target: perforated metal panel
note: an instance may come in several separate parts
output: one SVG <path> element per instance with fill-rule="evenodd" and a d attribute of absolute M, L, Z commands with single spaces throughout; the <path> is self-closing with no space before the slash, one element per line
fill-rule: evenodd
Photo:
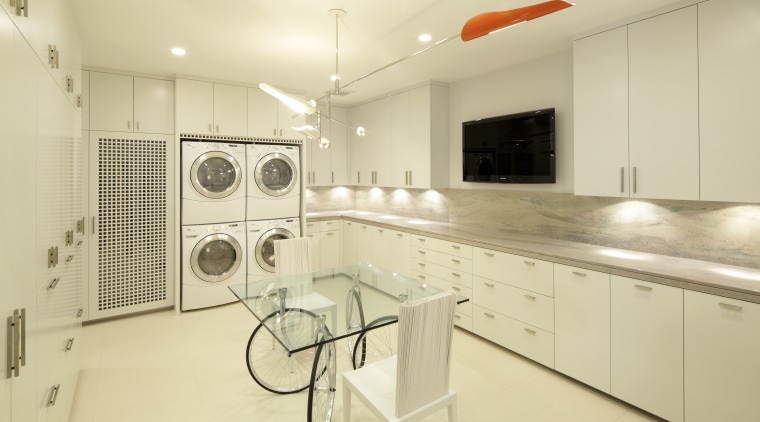
<path fill-rule="evenodd" d="M 118 139 L 99 137 L 91 141 L 97 142 L 97 193 L 97 217 L 94 223 L 97 252 L 96 258 L 97 278 L 96 295 L 90 294 L 90 318 L 118 315 L 167 306 L 172 302 L 168 262 L 169 250 L 170 207 L 168 201 L 167 189 L 171 186 L 170 181 L 168 142 L 164 139 Z"/>

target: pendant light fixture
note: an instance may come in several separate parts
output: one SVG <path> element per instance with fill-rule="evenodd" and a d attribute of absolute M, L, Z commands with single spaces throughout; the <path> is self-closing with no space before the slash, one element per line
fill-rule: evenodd
<path fill-rule="evenodd" d="M 364 136 L 366 130 L 362 127 L 352 128 L 344 122 L 334 119 L 330 115 L 330 103 L 331 95 L 340 95 L 342 89 L 383 70 L 409 59 L 456 38 L 460 38 L 466 42 L 507 28 L 528 21 L 574 6 L 574 4 L 563 0 L 549 0 L 539 4 L 503 11 L 482 13 L 471 18 L 464 25 L 460 34 L 456 34 L 440 40 L 429 46 L 363 75 L 341 86 L 339 70 L 338 30 L 339 18 L 347 15 L 344 9 L 331 9 L 327 12 L 335 18 L 335 32 L 336 36 L 335 55 L 335 73 L 330 77 L 334 82 L 334 88 L 317 100 L 303 101 L 293 97 L 265 83 L 260 83 L 259 87 L 265 92 L 287 105 L 296 112 L 303 115 L 316 115 L 317 126 L 307 125 L 293 129 L 304 134 L 309 138 L 319 142 L 320 148 L 329 148 L 329 140 L 323 137 L 321 123 L 323 117 L 332 122 L 338 123 L 356 131 L 358 136 Z M 317 103 L 322 100 L 326 100 L 327 106 L 327 115 L 320 112 Z"/>

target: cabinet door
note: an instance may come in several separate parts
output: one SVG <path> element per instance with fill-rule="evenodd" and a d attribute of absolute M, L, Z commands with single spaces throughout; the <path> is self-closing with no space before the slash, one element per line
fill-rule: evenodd
<path fill-rule="evenodd" d="M 757 393 L 760 389 L 760 362 L 757 358 L 760 354 L 760 305 L 692 291 L 684 291 L 685 408 L 686 421 L 747 421 L 756 419 L 760 412 L 760 403 L 757 399 Z"/>
<path fill-rule="evenodd" d="M 700 199 L 710 201 L 760 202 L 760 190 L 753 186 L 755 180 L 760 179 L 760 166 L 755 165 L 760 152 L 760 143 L 756 142 L 757 124 L 757 112 L 760 108 L 760 80 L 757 76 L 760 72 L 760 61 L 757 54 L 760 49 L 760 33 L 757 29 L 757 17 L 760 13 L 760 2 L 753 0 L 725 0 L 699 3 L 699 99 L 700 123 Z"/>
<path fill-rule="evenodd" d="M 371 236 L 372 259 L 371 262 L 375 265 L 384 269 L 389 269 L 390 265 L 390 260 L 391 234 L 392 230 L 374 226 L 368 226 L 370 230 Z"/>
<path fill-rule="evenodd" d="M 244 136 L 247 132 L 247 107 L 248 95 L 246 87 L 221 84 L 215 83 L 213 87 L 214 123 L 214 134 L 237 136 Z"/>
<path fill-rule="evenodd" d="M 277 117 L 278 137 L 286 139 L 303 139 L 304 135 L 294 130 L 293 127 L 302 127 L 305 123 L 305 116 L 295 112 L 288 106 L 278 101 L 277 104 Z M 288 94 L 298 98 L 300 98 L 300 96 L 293 94 Z"/>
<path fill-rule="evenodd" d="M 214 83 L 184 79 L 177 79 L 175 84 L 176 94 L 176 105 L 177 112 L 176 133 L 205 134 L 213 134 L 214 110 Z"/>
<path fill-rule="evenodd" d="M 684 357 L 683 334 L 683 289 L 676 288 L 612 275 L 611 280 L 611 395 L 673 422 L 683 421 L 684 387 L 683 361 Z"/>
<path fill-rule="evenodd" d="M 411 259 L 410 236 L 409 234 L 401 231 L 391 230 L 390 233 L 390 264 L 389 268 L 391 271 L 401 275 L 408 276 L 411 274 Z"/>
<path fill-rule="evenodd" d="M 389 182 L 386 186 L 400 188 L 405 188 L 409 186 L 409 176 L 411 155 L 412 151 L 408 146 L 416 140 L 412 139 L 410 120 L 411 116 L 410 101 L 410 95 L 408 91 L 392 95 L 390 98 L 390 137 L 391 163 L 391 170 Z M 419 160 L 422 157 L 414 157 Z"/>
<path fill-rule="evenodd" d="M 628 162 L 628 80 L 627 27 L 622 27 L 575 41 L 573 46 L 574 86 L 574 194 L 579 195 L 629 197 Z"/>
<path fill-rule="evenodd" d="M 350 185 L 369 186 L 371 181 L 371 175 L 368 169 L 368 162 L 370 158 L 371 151 L 369 147 L 369 135 L 366 133 L 368 125 L 368 104 L 363 104 L 351 108 L 350 113 L 351 126 L 365 129 L 365 136 L 359 136 L 354 130 L 350 135 L 351 145 L 350 149 L 349 172 L 348 182 Z"/>
<path fill-rule="evenodd" d="M 257 88 L 248 88 L 248 137 L 270 138 L 277 137 L 277 117 L 278 101 L 273 97 Z"/>
<path fill-rule="evenodd" d="M 432 136 L 431 132 L 432 112 L 433 106 L 431 102 L 431 86 L 423 86 L 409 91 L 409 111 L 410 115 L 409 140 L 407 151 L 409 162 L 409 187 L 423 189 L 432 188 L 431 181 L 432 153 L 431 148 Z M 448 184 L 448 180 L 444 183 Z"/>
<path fill-rule="evenodd" d="M 133 111 L 133 77 L 129 76 L 98 72 L 90 72 L 90 126 L 91 130 L 131 132 L 134 130 Z"/>
<path fill-rule="evenodd" d="M 329 231 L 320 233 L 320 256 L 322 268 L 334 268 L 340 266 L 340 231 Z"/>
<path fill-rule="evenodd" d="M 555 319 L 555 369 L 565 374 L 606 393 L 610 393 L 610 275 L 603 273 L 561 265 L 554 263 Z"/>
<path fill-rule="evenodd" d="M 81 75 L 82 85 L 82 103 L 81 107 L 82 123 L 82 130 L 90 130 L 90 115 L 89 111 L 90 107 L 90 97 L 89 93 L 90 89 L 90 71 L 82 71 L 82 77 Z"/>
<path fill-rule="evenodd" d="M 348 167 L 349 147 L 348 142 L 350 129 L 346 126 L 332 121 L 330 133 L 330 166 L 331 170 L 330 181 L 330 185 L 345 185 L 349 183 L 348 174 Z M 349 122 L 347 109 L 342 107 L 332 107 L 332 117 L 347 125 Z"/>
<path fill-rule="evenodd" d="M 169 134 L 174 134 L 174 82 L 165 80 L 134 77 L 134 132 Z"/>
<path fill-rule="evenodd" d="M 391 160 L 391 147 L 389 143 L 390 137 L 390 98 L 387 97 L 382 99 L 369 103 L 367 133 L 369 152 L 368 171 L 374 172 L 374 177 L 369 179 L 372 186 L 390 186 Z"/>
<path fill-rule="evenodd" d="M 699 200 L 699 150 L 697 15 L 696 6 L 692 6 L 629 25 L 629 55 L 630 135 L 631 197 L 694 200 Z"/>
<path fill-rule="evenodd" d="M 321 256 L 321 240 L 319 232 L 313 232 L 306 234 L 307 238 L 311 239 L 311 252 L 312 254 L 311 259 L 311 263 L 312 271 L 320 270 L 322 269 Z"/>
<path fill-rule="evenodd" d="M 343 220 L 345 221 L 341 221 L 342 254 L 342 265 L 351 265 L 358 262 L 358 258 L 356 250 L 357 239 L 356 238 L 358 223 Z"/>

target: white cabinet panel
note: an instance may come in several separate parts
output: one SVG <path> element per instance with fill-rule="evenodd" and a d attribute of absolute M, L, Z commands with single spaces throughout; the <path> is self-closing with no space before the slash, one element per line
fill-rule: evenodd
<path fill-rule="evenodd" d="M 239 136 L 244 136 L 247 132 L 247 108 L 248 96 L 246 87 L 214 83 L 213 86 L 213 102 L 214 134 L 220 135 Z"/>
<path fill-rule="evenodd" d="M 205 134 L 213 134 L 214 110 L 214 83 L 177 78 L 175 87 L 176 91 L 176 104 L 177 114 L 176 129 L 178 133 Z"/>
<path fill-rule="evenodd" d="M 90 71 L 82 71 L 82 78 L 81 76 L 82 84 L 82 102 L 81 106 L 82 122 L 82 130 L 90 130 L 90 93 L 89 95 L 90 87 Z M 172 101 L 173 104 L 173 98 Z"/>
<path fill-rule="evenodd" d="M 684 390 L 683 289 L 612 275 L 611 280 L 611 391 L 612 395 L 661 417 L 674 422 L 684 420 Z"/>
<path fill-rule="evenodd" d="M 321 149 L 316 141 L 308 138 L 304 139 L 304 162 L 306 181 L 309 186 L 330 186 L 347 184 L 348 167 L 347 154 L 347 143 L 348 133 L 345 125 L 322 118 L 322 136 L 330 141 L 329 148 Z M 331 118 L 347 124 L 347 109 L 340 107 L 331 107 Z M 316 127 L 316 122 L 312 119 L 311 125 Z M 298 134 L 300 139 L 303 135 Z"/>
<path fill-rule="evenodd" d="M 555 292 L 555 369 L 599 390 L 610 393 L 610 278 L 609 274 L 561 265 L 554 263 Z"/>
<path fill-rule="evenodd" d="M 574 84 L 574 194 L 579 195 L 629 197 L 628 160 L 628 81 L 627 27 L 622 27 L 575 41 L 573 46 Z"/>
<path fill-rule="evenodd" d="M 474 304 L 472 325 L 474 333 L 514 351 L 550 368 L 554 367 L 554 335 L 532 325 L 521 322 L 488 309 Z"/>
<path fill-rule="evenodd" d="M 473 274 L 491 280 L 497 281 L 523 289 L 541 294 L 546 296 L 553 297 L 553 268 L 552 263 L 531 258 L 475 247 L 473 251 Z"/>
<path fill-rule="evenodd" d="M 699 147 L 698 90 L 697 9 L 695 5 L 629 25 L 630 160 L 632 184 L 631 197 L 699 200 Z"/>
<path fill-rule="evenodd" d="M 90 72 L 90 124 L 91 130 L 102 130 L 132 132 L 134 128 L 133 113 L 134 104 L 133 99 L 133 76 L 96 72 Z"/>
<path fill-rule="evenodd" d="M 410 236 L 408 233 L 394 230 L 391 230 L 390 249 L 390 270 L 404 276 L 409 276 L 411 271 L 410 250 Z"/>
<path fill-rule="evenodd" d="M 320 232 L 320 259 L 322 268 L 334 268 L 340 266 L 340 232 L 336 230 L 331 231 Z"/>
<path fill-rule="evenodd" d="M 361 137 L 353 133 L 351 139 L 352 147 L 350 152 L 351 160 L 351 184 L 355 183 L 360 186 L 385 186 L 389 184 L 391 179 L 391 147 L 388 141 L 390 137 L 390 97 L 385 97 L 353 108 L 351 112 L 352 127 L 362 127 L 366 129 L 366 135 Z"/>
<path fill-rule="evenodd" d="M 304 116 L 296 113 L 291 109 L 270 95 L 257 88 L 248 88 L 248 136 L 252 137 L 267 138 L 301 139 L 305 136 L 291 128 L 305 125 L 305 120 Z"/>
<path fill-rule="evenodd" d="M 134 132 L 169 134 L 174 134 L 174 81 L 138 77 L 134 77 Z"/>
<path fill-rule="evenodd" d="M 760 77 L 760 60 L 757 53 L 760 49 L 760 33 L 757 29 L 757 18 L 760 13 L 760 2 L 753 0 L 723 0 L 699 3 L 699 99 L 700 123 L 700 200 L 712 201 L 760 202 L 760 190 L 754 186 L 755 181 L 760 179 L 760 167 L 755 163 L 760 155 L 760 143 L 756 142 L 757 130 L 757 112 L 760 108 Z"/>
<path fill-rule="evenodd" d="M 723 420 L 728 421 L 748 421 L 756 419 L 760 412 L 760 403 L 757 399 L 757 393 L 760 389 L 760 359 L 760 305 L 692 291 L 684 291 L 685 417 L 690 422 Z"/>
<path fill-rule="evenodd" d="M 360 261 L 357 253 L 357 235 L 359 224 L 351 221 L 342 220 L 341 223 L 342 257 L 342 265 L 351 265 Z"/>

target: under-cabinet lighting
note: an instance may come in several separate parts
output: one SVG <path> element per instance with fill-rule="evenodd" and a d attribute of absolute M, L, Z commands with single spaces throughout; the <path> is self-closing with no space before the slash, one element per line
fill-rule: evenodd
<path fill-rule="evenodd" d="M 172 54 L 176 55 L 177 56 L 183 56 L 186 54 L 186 50 L 182 48 L 178 47 L 176 47 L 171 49 Z"/>

